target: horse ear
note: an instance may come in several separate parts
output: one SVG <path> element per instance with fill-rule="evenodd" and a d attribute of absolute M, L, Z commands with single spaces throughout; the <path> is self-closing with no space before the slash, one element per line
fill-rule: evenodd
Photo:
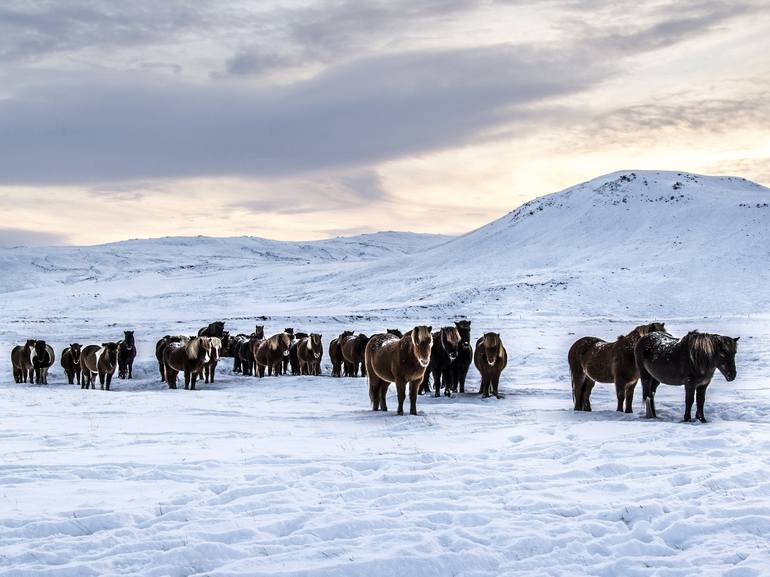
<path fill-rule="evenodd" d="M 428 326 L 427 328 L 428 332 L 432 332 L 432 326 Z"/>
<path fill-rule="evenodd" d="M 740 338 L 740 336 L 736 337 L 733 340 L 736 342 L 738 342 Z"/>

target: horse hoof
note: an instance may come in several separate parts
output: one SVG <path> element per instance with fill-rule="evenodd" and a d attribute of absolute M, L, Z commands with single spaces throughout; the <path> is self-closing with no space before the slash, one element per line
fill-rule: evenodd
<path fill-rule="evenodd" d="M 704 416 L 698 416 L 697 419 L 702 423 L 706 423 L 708 422 Z"/>
<path fill-rule="evenodd" d="M 689 417 L 684 417 L 682 422 L 688 423 L 693 421 L 692 420 L 690 417 Z"/>

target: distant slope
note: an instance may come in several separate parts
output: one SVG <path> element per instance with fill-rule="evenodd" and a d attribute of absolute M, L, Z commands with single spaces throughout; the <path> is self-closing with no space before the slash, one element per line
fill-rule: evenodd
<path fill-rule="evenodd" d="M 589 316 L 631 318 L 712 317 L 770 312 L 770 189 L 740 178 L 702 176 L 679 172 L 629 171 L 614 173 L 526 203 L 500 219 L 458 238 L 390 232 L 305 243 L 282 242 L 251 238 L 172 238 L 132 241 L 94 247 L 0 249 L 0 299 L 5 316 L 22 317 L 43 301 L 49 317 L 75 315 L 96 318 L 196 318 L 271 315 L 336 315 L 359 314 L 445 319 L 461 314 L 472 316 Z"/>
<path fill-rule="evenodd" d="M 417 304 L 488 307 L 503 315 L 527 313 L 655 316 L 656 312 L 683 315 L 716 315 L 770 310 L 770 189 L 741 178 L 701 176 L 687 173 L 654 171 L 628 171 L 614 173 L 526 203 L 500 219 L 401 263 L 373 263 L 380 279 L 412 278 L 408 294 L 418 296 Z"/>

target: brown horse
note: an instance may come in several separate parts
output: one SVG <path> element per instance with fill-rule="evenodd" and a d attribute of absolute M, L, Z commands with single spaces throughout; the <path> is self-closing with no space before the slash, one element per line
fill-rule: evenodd
<path fill-rule="evenodd" d="M 654 332 L 665 332 L 664 323 L 655 323 L 638 326 L 626 335 L 620 337 L 614 342 L 608 342 L 595 337 L 583 337 L 574 343 L 568 353 L 568 360 L 571 376 L 574 406 L 575 411 L 591 411 L 590 395 L 596 382 L 615 383 L 617 402 L 616 410 L 631 413 L 634 390 L 640 375 L 634 356 L 634 349 L 641 337 Z"/>
<path fill-rule="evenodd" d="M 481 376 L 480 392 L 484 398 L 490 397 L 490 391 L 496 398 L 500 398 L 498 388 L 500 375 L 507 365 L 507 352 L 498 333 L 489 332 L 477 340 L 474 356 L 474 363 Z"/>
<path fill-rule="evenodd" d="M 72 343 L 66 348 L 62 352 L 60 363 L 65 372 L 69 384 L 74 384 L 76 378 L 78 383 L 76 384 L 81 385 L 81 345 L 77 343 Z"/>
<path fill-rule="evenodd" d="M 255 358 L 259 377 L 264 377 L 266 366 L 269 376 L 278 376 L 283 365 L 283 358 L 288 357 L 291 340 L 288 333 L 284 332 L 273 335 L 260 343 L 256 351 Z"/>
<path fill-rule="evenodd" d="M 114 342 L 108 342 L 101 345 L 89 345 L 83 348 L 81 352 L 82 377 L 81 388 L 95 388 L 95 378 L 98 374 L 101 390 L 110 390 L 111 381 L 117 367 L 118 348 L 118 344 Z"/>
<path fill-rule="evenodd" d="M 291 355 L 289 354 L 282 359 L 281 372 L 280 374 L 287 374 L 289 370 L 291 358 Z M 284 329 L 284 332 L 288 334 L 290 338 L 290 343 L 289 350 L 291 350 L 291 346 L 296 343 L 297 338 L 294 332 L 294 328 L 290 327 Z"/>
<path fill-rule="evenodd" d="M 329 355 L 332 366 L 331 377 L 342 377 L 342 367 L 344 362 L 344 358 L 342 354 L 342 343 L 347 337 L 351 337 L 353 335 L 353 331 L 343 331 L 340 335 L 329 343 Z"/>
<path fill-rule="evenodd" d="M 404 415 L 403 407 L 406 395 L 406 387 L 409 383 L 410 407 L 410 414 L 417 415 L 416 404 L 418 389 L 430 360 L 431 349 L 433 340 L 430 326 L 417 326 L 401 338 L 388 333 L 374 335 L 368 342 L 365 349 L 365 362 L 369 380 L 369 394 L 373 410 L 387 411 L 386 396 L 390 383 L 395 381 L 398 400 L 398 415 Z"/>
<path fill-rule="evenodd" d="M 123 379 L 127 378 L 132 379 L 133 364 L 137 354 L 136 350 L 133 330 L 129 331 L 124 331 L 124 338 L 118 342 L 119 346 L 118 355 L 118 378 Z"/>
<path fill-rule="evenodd" d="M 52 347 L 42 340 L 36 340 L 32 356 L 32 360 L 35 379 L 36 384 L 48 384 L 47 378 L 49 369 L 54 363 L 55 359 L 55 354 Z"/>
<path fill-rule="evenodd" d="M 17 346 L 12 349 L 11 356 L 14 379 L 16 383 L 24 383 L 29 382 L 30 384 L 34 382 L 34 373 L 32 361 L 32 356 L 36 340 L 32 339 L 28 339 L 24 345 Z"/>
<path fill-rule="evenodd" d="M 297 343 L 296 351 L 300 366 L 300 373 L 304 375 L 321 375 L 321 361 L 323 353 L 322 335 L 313 332 L 309 336 L 302 339 Z"/>
<path fill-rule="evenodd" d="M 166 365 L 164 358 L 164 353 L 165 349 L 169 344 L 176 343 L 182 343 L 186 344 L 189 340 L 189 337 L 181 335 L 171 336 L 173 335 L 166 335 L 157 341 L 155 350 L 162 382 L 167 382 Z"/>
<path fill-rule="evenodd" d="M 214 383 L 217 364 L 222 355 L 223 346 L 221 338 L 215 337 L 210 337 L 212 350 L 210 358 L 208 363 L 203 366 L 202 373 L 199 377 L 203 377 L 205 383 Z"/>
<path fill-rule="evenodd" d="M 357 377 L 359 372 L 360 367 L 361 376 L 366 377 L 365 350 L 370 337 L 364 334 L 360 334 L 354 337 L 352 336 L 345 337 L 342 342 L 342 355 L 344 360 L 345 376 L 352 377 Z"/>
<path fill-rule="evenodd" d="M 164 351 L 164 361 L 166 365 L 167 382 L 170 388 L 177 389 L 177 377 L 180 372 L 184 372 L 185 389 L 195 390 L 198 375 L 206 364 L 210 362 L 212 354 L 212 342 L 210 337 L 192 337 L 187 343 L 178 342 L 169 344 Z"/>
<path fill-rule="evenodd" d="M 300 361 L 298 355 L 298 346 L 300 342 L 310 336 L 308 333 L 300 332 L 294 333 L 295 340 L 293 340 L 290 349 L 289 359 L 292 375 L 298 375 L 302 374 L 301 370 Z"/>

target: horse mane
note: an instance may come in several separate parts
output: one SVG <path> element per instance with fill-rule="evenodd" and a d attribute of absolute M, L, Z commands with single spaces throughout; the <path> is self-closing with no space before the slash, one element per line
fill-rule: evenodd
<path fill-rule="evenodd" d="M 185 346 L 186 353 L 189 359 L 193 360 L 197 359 L 200 353 L 200 348 L 205 345 L 208 341 L 210 349 L 210 341 L 208 337 L 196 337 L 188 341 Z"/>
<path fill-rule="evenodd" d="M 721 344 L 721 336 L 705 333 L 701 333 L 696 330 L 690 332 L 682 339 L 687 349 L 690 362 L 694 367 L 701 371 L 708 371 L 714 364 L 714 359 L 717 354 Z"/>

